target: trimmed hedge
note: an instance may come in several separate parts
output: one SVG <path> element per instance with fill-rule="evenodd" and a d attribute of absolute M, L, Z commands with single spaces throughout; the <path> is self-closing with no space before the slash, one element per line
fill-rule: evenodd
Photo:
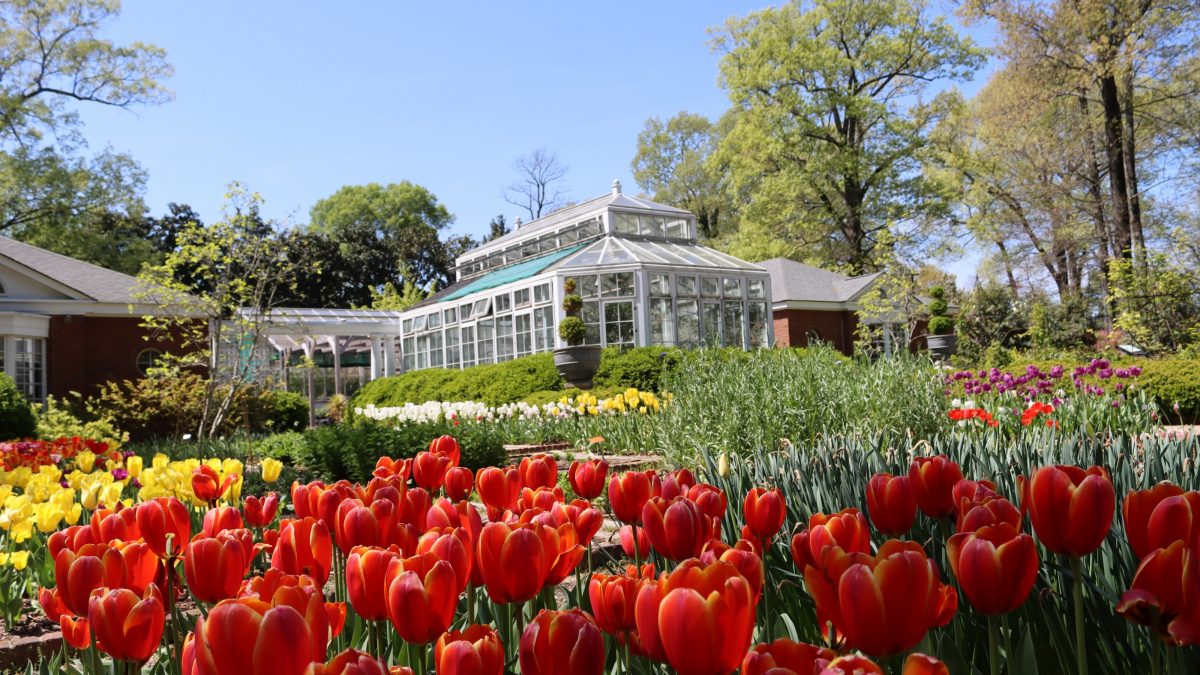
<path fill-rule="evenodd" d="M 1181 417 L 1184 423 L 1197 423 L 1200 419 L 1200 359 L 1167 358 L 1140 362 L 1139 365 L 1144 369 L 1138 380 L 1139 385 L 1157 400 L 1167 423 L 1179 423 Z M 1175 403 L 1179 404 L 1180 410 L 1177 415 L 1173 409 Z"/>
<path fill-rule="evenodd" d="M 0 373 L 0 440 L 8 440 L 29 438 L 34 436 L 37 424 L 37 419 L 29 402 L 17 389 L 15 383 L 8 375 Z"/>
<path fill-rule="evenodd" d="M 504 461 L 503 440 L 496 436 L 490 425 L 475 424 L 453 427 L 447 424 L 407 424 L 393 428 L 378 424 L 369 423 L 353 425 L 339 425 L 322 427 L 303 433 L 303 444 L 295 444 L 293 439 L 271 450 L 283 456 L 294 456 L 297 462 L 317 476 L 329 481 L 345 479 L 365 484 L 369 481 L 378 458 L 383 456 L 394 457 L 412 457 L 428 447 L 429 442 L 440 435 L 449 434 L 457 438 L 462 449 L 462 465 L 475 470 L 485 466 L 501 465 Z"/>

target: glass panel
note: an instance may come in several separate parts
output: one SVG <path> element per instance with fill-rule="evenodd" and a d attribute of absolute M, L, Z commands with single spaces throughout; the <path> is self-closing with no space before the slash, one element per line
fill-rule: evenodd
<path fill-rule="evenodd" d="M 619 233 L 632 234 L 637 234 L 638 230 L 638 215 L 620 212 L 614 213 L 615 219 L 615 231 Z"/>
<path fill-rule="evenodd" d="M 580 318 L 584 321 L 586 329 L 585 336 L 585 344 L 600 344 L 600 318 L 599 303 L 595 301 L 591 301 L 582 303 Z"/>
<path fill-rule="evenodd" d="M 518 357 L 527 355 L 532 353 L 532 346 L 531 315 L 527 313 L 516 315 L 515 320 L 516 342 L 516 352 Z"/>
<path fill-rule="evenodd" d="M 450 328 L 445 331 L 445 341 L 446 367 L 451 368 L 458 368 L 460 363 L 459 328 Z"/>
<path fill-rule="evenodd" d="M 402 323 L 402 330 L 404 333 L 408 333 L 412 331 L 413 323 L 413 319 L 405 319 Z"/>
<path fill-rule="evenodd" d="M 428 367 L 429 335 L 422 335 L 417 337 L 416 369 L 424 369 Z"/>
<path fill-rule="evenodd" d="M 494 310 L 497 314 L 511 310 L 512 304 L 511 294 L 505 293 L 494 296 Z"/>
<path fill-rule="evenodd" d="M 440 367 L 444 364 L 443 341 L 443 335 L 441 331 L 430 333 L 429 339 L 430 351 L 430 360 L 429 358 L 430 367 Z"/>
<path fill-rule="evenodd" d="M 700 340 L 699 306 L 697 300 L 687 300 L 679 299 L 677 303 L 677 343 L 681 346 L 690 347 L 699 345 Z"/>
<path fill-rule="evenodd" d="M 610 302 L 604 304 L 604 322 L 605 344 L 609 346 L 634 346 L 635 341 L 634 334 L 634 322 L 633 303 L 629 301 L 622 302 Z"/>
<path fill-rule="evenodd" d="M 435 329 L 441 327 L 441 316 L 440 312 L 435 312 L 428 315 L 427 324 L 428 329 Z"/>
<path fill-rule="evenodd" d="M 634 293 L 634 276 L 633 272 L 622 272 L 618 273 L 610 273 L 601 275 L 601 297 L 613 297 L 632 296 Z"/>
<path fill-rule="evenodd" d="M 644 235 L 661 237 L 665 235 L 665 219 L 660 216 L 652 216 L 642 215 L 640 218 L 640 233 Z"/>
<path fill-rule="evenodd" d="M 706 346 L 717 347 L 722 345 L 721 338 L 720 322 L 721 310 L 720 303 L 716 302 L 703 302 L 703 308 L 702 321 L 703 341 Z"/>
<path fill-rule="evenodd" d="M 577 281 L 577 291 L 581 297 L 586 299 L 598 297 L 599 291 L 598 278 L 594 274 L 589 276 L 579 277 Z"/>
<path fill-rule="evenodd" d="M 580 233 L 578 227 L 572 227 L 559 233 L 557 239 L 559 247 L 564 247 L 576 243 L 580 237 Z"/>
<path fill-rule="evenodd" d="M 747 297 L 752 298 L 766 298 L 764 280 L 760 279 L 752 279 L 747 281 Z"/>
<path fill-rule="evenodd" d="M 692 276 L 684 276 L 676 275 L 676 291 L 678 296 L 695 296 L 697 291 L 696 286 L 696 277 Z"/>
<path fill-rule="evenodd" d="M 459 312 L 461 317 L 463 321 L 470 319 L 472 315 L 473 303 L 469 303 L 459 306 Z"/>
<path fill-rule="evenodd" d="M 513 298 L 514 305 L 517 307 L 524 307 L 530 305 L 530 289 L 526 288 L 514 291 Z"/>
<path fill-rule="evenodd" d="M 670 287 L 670 279 L 669 275 L 663 274 L 650 274 L 649 291 L 650 295 L 668 296 L 671 294 Z"/>
<path fill-rule="evenodd" d="M 538 308 L 534 310 L 534 325 L 535 351 L 542 352 L 551 350 L 554 346 L 553 327 L 553 307 L 547 306 Z"/>
<path fill-rule="evenodd" d="M 493 319 L 488 319 L 479 322 L 477 326 L 477 341 L 476 339 L 478 363 L 483 364 L 495 362 L 494 361 Z"/>
<path fill-rule="evenodd" d="M 674 345 L 676 340 L 674 314 L 672 310 L 672 301 L 668 298 L 651 298 L 649 302 L 650 316 L 650 343 L 656 345 Z"/>
<path fill-rule="evenodd" d="M 19 338 L 14 338 L 13 371 L 12 376 L 18 390 L 27 398 L 33 401 L 42 401 L 44 397 L 44 373 L 43 368 L 44 340 L 39 338 Z"/>
<path fill-rule="evenodd" d="M 462 366 L 466 367 L 474 365 L 475 361 L 475 331 L 474 326 L 464 326 L 461 331 Z"/>
<path fill-rule="evenodd" d="M 491 298 L 483 298 L 475 302 L 470 314 L 475 317 L 487 316 L 490 312 L 491 304 Z"/>
<path fill-rule="evenodd" d="M 744 348 L 743 333 L 743 306 L 741 302 L 726 302 L 723 304 L 724 310 L 724 342 L 725 346 L 732 347 Z"/>
<path fill-rule="evenodd" d="M 688 238 L 688 223 L 687 219 L 681 218 L 667 219 L 666 226 L 666 236 L 674 238 Z"/>
<path fill-rule="evenodd" d="M 534 300 L 535 303 L 540 304 L 545 302 L 549 302 L 552 298 L 550 291 L 550 283 L 544 283 L 535 286 L 533 290 Z"/>
<path fill-rule="evenodd" d="M 729 298 L 741 298 L 741 280 L 727 278 L 723 280 L 724 288 L 724 297 Z"/>
<path fill-rule="evenodd" d="M 584 222 L 579 225 L 579 237 L 581 240 L 589 237 L 597 236 L 603 233 L 603 228 L 602 223 L 599 217 L 596 217 Z"/>
<path fill-rule="evenodd" d="M 514 349 L 513 342 L 513 318 L 510 314 L 505 316 L 500 316 L 496 318 L 496 354 L 497 362 L 507 361 L 513 358 Z"/>
<path fill-rule="evenodd" d="M 425 329 L 425 325 L 426 317 L 424 316 L 414 317 L 412 327 L 414 331 L 420 331 Z"/>
<path fill-rule="evenodd" d="M 719 279 L 712 277 L 702 277 L 701 282 L 701 292 L 704 297 L 720 297 L 720 286 Z"/>
<path fill-rule="evenodd" d="M 769 346 L 768 334 L 768 324 L 766 302 L 750 302 L 747 307 L 750 336 L 750 347 L 753 349 L 761 348 Z"/>
<path fill-rule="evenodd" d="M 451 308 L 444 310 L 443 315 L 444 323 L 449 324 L 457 322 L 457 308 Z"/>
<path fill-rule="evenodd" d="M 403 338 L 402 346 L 403 358 L 403 367 L 406 372 L 415 369 L 416 362 L 415 353 L 415 338 L 411 337 Z"/>

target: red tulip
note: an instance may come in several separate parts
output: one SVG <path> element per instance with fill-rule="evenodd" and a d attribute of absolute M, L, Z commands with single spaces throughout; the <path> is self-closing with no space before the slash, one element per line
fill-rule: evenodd
<path fill-rule="evenodd" d="M 755 551 L 753 544 L 746 539 L 740 539 L 731 547 L 718 539 L 714 539 L 706 544 L 699 558 L 703 564 L 709 565 L 718 560 L 732 563 L 749 583 L 756 603 L 760 598 L 765 579 L 765 570 L 763 561 L 759 553 Z"/>
<path fill-rule="evenodd" d="M 1200 570 L 1195 551 L 1190 550 L 1186 542 L 1177 540 L 1165 548 L 1156 549 L 1146 556 L 1139 565 L 1130 589 L 1122 595 L 1115 611 L 1130 621 L 1150 627 L 1165 643 L 1172 645 L 1187 645 L 1200 643 Z"/>
<path fill-rule="evenodd" d="M 459 467 L 451 467 L 447 472 L 445 477 L 444 486 L 445 491 L 448 498 L 454 501 L 460 501 L 468 499 L 474 487 L 474 475 L 472 471 L 465 467 L 457 466 Z"/>
<path fill-rule="evenodd" d="M 90 626 L 86 618 L 76 618 L 69 615 L 62 615 L 58 620 L 63 639 L 73 648 L 79 650 L 88 648 L 91 644 L 91 635 Z"/>
<path fill-rule="evenodd" d="M 449 435 L 443 435 L 432 440 L 429 445 L 428 450 L 431 453 L 441 455 L 450 459 L 452 468 L 461 465 L 461 448 L 457 440 L 453 437 Z"/>
<path fill-rule="evenodd" d="M 954 514 L 957 506 L 953 498 L 953 489 L 956 483 L 964 478 L 958 465 L 942 454 L 932 457 L 915 458 L 910 465 L 909 476 L 912 482 L 917 503 L 922 512 L 932 518 L 943 518 Z"/>
<path fill-rule="evenodd" d="M 482 532 L 483 524 L 480 514 L 469 502 L 461 501 L 455 504 L 444 498 L 438 500 L 428 512 L 427 525 L 430 529 L 463 528 L 470 534 L 470 543 L 468 550 L 473 557 Z M 473 558 L 471 566 L 470 583 L 477 588 L 484 585 L 482 570 Z M 406 552 L 410 556 L 415 550 Z"/>
<path fill-rule="evenodd" d="M 660 554 L 671 560 L 677 561 L 697 556 L 703 547 L 713 536 L 714 528 L 712 519 L 702 513 L 696 505 L 685 497 L 681 496 L 669 500 L 659 497 L 654 497 L 647 501 L 643 509 L 642 522 L 651 546 Z"/>
<path fill-rule="evenodd" d="M 873 661 L 867 657 L 860 654 L 850 654 L 837 657 L 825 664 L 819 671 L 820 675 L 884 675 L 884 671 Z"/>
<path fill-rule="evenodd" d="M 197 619 L 192 649 L 194 655 L 193 672 L 197 675 L 303 675 L 311 663 L 325 661 L 325 648 L 313 635 L 303 614 L 290 605 L 273 605 L 257 598 L 247 597 L 219 602 L 206 617 Z"/>
<path fill-rule="evenodd" d="M 174 497 L 158 497 L 141 503 L 136 508 L 136 519 L 141 536 L 159 558 L 167 558 L 168 538 L 170 538 L 170 557 L 177 557 L 181 555 L 191 535 L 191 521 L 188 509 L 181 501 Z"/>
<path fill-rule="evenodd" d="M 337 655 L 327 663 L 323 664 L 319 663 L 312 664 L 305 675 L 389 675 L 389 670 L 385 663 L 366 653 L 353 649 L 347 649 Z"/>
<path fill-rule="evenodd" d="M 764 541 L 768 541 L 779 531 L 786 517 L 786 503 L 782 492 L 777 487 L 769 491 L 755 487 L 748 492 L 744 501 L 744 512 L 746 525 L 755 536 Z"/>
<path fill-rule="evenodd" d="M 568 479 L 572 489 L 577 496 L 583 499 L 592 500 L 599 496 L 604 490 L 608 469 L 608 463 L 603 460 L 594 459 L 583 461 L 573 461 L 568 470 Z"/>
<path fill-rule="evenodd" d="M 902 675 L 949 675 L 949 670 L 943 663 L 936 658 L 919 653 L 913 653 L 906 658 Z"/>
<path fill-rule="evenodd" d="M 535 508 L 549 511 L 554 505 L 565 503 L 565 495 L 562 489 L 556 486 L 552 488 L 541 487 L 536 489 L 522 488 L 516 505 L 513 510 L 518 513 Z"/>
<path fill-rule="evenodd" d="M 590 602 L 596 623 L 602 630 L 623 640 L 628 633 L 636 630 L 635 606 L 639 592 L 644 586 L 654 583 L 654 566 L 649 564 L 643 566 L 640 573 L 636 567 L 629 565 L 623 575 L 611 575 L 598 572 L 592 575 L 588 590 Z"/>
<path fill-rule="evenodd" d="M 207 537 L 213 537 L 225 530 L 243 528 L 244 524 L 240 513 L 235 507 L 227 506 L 209 508 L 203 519 L 202 534 Z"/>
<path fill-rule="evenodd" d="M 140 539 L 141 535 L 136 519 L 136 508 L 128 508 L 118 503 L 114 509 L 100 508 L 93 512 L 90 524 L 94 541 L 99 542 L 111 542 L 115 540 L 128 541 L 134 541 Z"/>
<path fill-rule="evenodd" d="M 695 476 L 688 468 L 682 468 L 664 474 L 655 480 L 652 476 L 652 482 L 656 482 L 655 496 L 660 496 L 666 499 L 672 499 L 679 496 L 685 496 L 697 483 Z"/>
<path fill-rule="evenodd" d="M 487 625 L 472 624 L 468 626 L 462 631 L 448 631 L 440 637 L 434 648 L 435 675 L 503 675 L 505 656 L 503 647 L 495 630 Z"/>
<path fill-rule="evenodd" d="M 346 615 L 346 604 L 341 602 L 325 602 L 322 588 L 311 576 L 285 574 L 276 569 L 268 569 L 265 574 L 244 581 L 237 599 L 255 598 L 273 606 L 288 606 L 296 610 L 304 620 L 310 636 L 323 659 L 330 640 L 338 635 L 344 627 Z"/>
<path fill-rule="evenodd" d="M 557 461 L 552 455 L 541 453 L 530 456 L 523 457 L 518 466 L 518 474 L 522 488 L 536 489 L 542 487 L 551 488 L 557 485 L 558 476 Z"/>
<path fill-rule="evenodd" d="M 558 506 L 555 510 L 565 515 L 566 522 L 570 522 L 575 527 L 579 541 L 587 547 L 603 525 L 604 515 L 597 509 L 593 508 L 589 502 L 581 499 L 577 499 L 568 504 Z"/>
<path fill-rule="evenodd" d="M 290 492 L 293 509 L 297 518 L 314 517 L 319 517 L 318 503 L 320 495 L 326 490 L 326 486 L 321 481 L 314 481 L 307 484 L 301 484 L 293 481 Z"/>
<path fill-rule="evenodd" d="M 429 493 L 422 488 L 417 487 L 407 491 L 405 495 L 405 503 L 401 515 L 401 520 L 414 526 L 420 532 L 427 530 L 427 515 L 432 506 L 432 499 Z"/>
<path fill-rule="evenodd" d="M 612 477 L 609 482 L 608 489 L 609 503 L 615 517 L 623 523 L 630 524 L 636 524 L 640 522 L 645 504 L 653 495 L 653 486 L 651 480 L 651 473 L 630 471 Z"/>
<path fill-rule="evenodd" d="M 328 530 L 323 522 L 310 517 L 299 520 L 285 520 L 281 525 L 279 540 L 274 547 L 271 566 L 287 574 L 306 574 L 316 579 L 322 586 L 328 578 L 332 562 L 332 541 Z"/>
<path fill-rule="evenodd" d="M 61 550 L 55 560 L 55 580 L 60 600 L 75 616 L 87 616 L 91 592 L 98 588 L 126 588 L 140 596 L 153 581 L 159 571 L 159 560 L 149 546 L 140 542 L 119 542 L 112 544 L 84 544 L 77 552 L 67 549 Z"/>
<path fill-rule="evenodd" d="M 908 532 L 914 524 L 917 510 L 916 493 L 911 479 L 908 475 L 893 476 L 888 473 L 876 473 L 868 483 L 866 497 L 867 507 L 871 522 L 877 531 L 890 535 L 899 535 Z"/>
<path fill-rule="evenodd" d="M 345 575 L 349 600 L 356 613 L 367 620 L 376 621 L 388 619 L 385 601 L 385 576 L 390 563 L 394 560 L 403 558 L 401 553 L 395 546 L 389 549 L 360 547 L 355 547 L 347 558 Z"/>
<path fill-rule="evenodd" d="M 1115 492 L 1106 470 L 1095 465 L 1086 470 L 1075 466 L 1058 465 L 1044 467 L 1035 472 L 1031 480 L 1019 479 L 1023 493 L 1022 508 L 1028 510 L 1033 528 L 1042 544 L 1051 551 L 1069 556 L 1082 557 L 1099 548 L 1110 529 L 1115 509 Z"/>
<path fill-rule="evenodd" d="M 502 604 L 513 603 L 522 603 L 535 597 L 542 588 L 560 554 L 559 533 L 552 527 L 530 523 L 514 525 L 492 522 L 484 526 L 478 543 L 476 564 L 481 568 L 489 597 L 495 602 Z"/>
<path fill-rule="evenodd" d="M 413 477 L 417 485 L 428 491 L 433 492 L 441 488 L 445 480 L 446 472 L 450 469 L 452 460 L 447 456 L 430 452 L 419 452 L 413 460 L 412 469 Z"/>
<path fill-rule="evenodd" d="M 52 622 L 57 622 L 61 616 L 71 614 L 70 610 L 63 601 L 57 589 L 53 589 L 44 587 L 40 587 L 38 591 L 38 596 L 39 604 L 48 619 Z"/>
<path fill-rule="evenodd" d="M 465 590 L 470 580 L 474 553 L 472 536 L 466 528 L 458 528 L 432 529 L 420 537 L 417 549 L 417 554 L 432 553 L 452 566 L 456 574 L 458 594 Z"/>
<path fill-rule="evenodd" d="M 604 640 L 601 632 L 590 616 L 576 608 L 562 611 L 542 610 L 529 624 L 521 635 L 518 652 L 522 675 L 599 675 L 604 672 L 606 659 Z"/>
<path fill-rule="evenodd" d="M 348 499 L 341 503 L 336 517 L 337 545 L 344 555 L 357 546 L 373 546 L 384 547 L 396 545 L 410 553 L 415 545 L 418 533 L 414 525 L 400 521 L 394 502 L 386 499 L 374 501 L 368 507 L 357 499 Z"/>
<path fill-rule="evenodd" d="M 847 508 L 836 514 L 828 515 L 817 513 L 810 516 L 809 527 L 793 536 L 790 547 L 793 560 L 798 570 L 802 572 L 809 565 L 820 567 L 822 551 L 828 546 L 836 546 L 847 552 L 856 552 L 869 553 L 871 545 L 869 529 L 866 519 L 857 509 Z"/>
<path fill-rule="evenodd" d="M 194 470 L 191 481 L 193 492 L 197 499 L 214 505 L 238 479 L 237 475 L 229 474 L 222 481 L 216 470 L 207 464 L 202 464 Z"/>
<path fill-rule="evenodd" d="M 784 675 L 788 673 L 808 675 L 815 672 L 820 661 L 831 661 L 837 657 L 837 653 L 830 649 L 781 638 L 767 644 L 760 644 L 753 647 L 742 662 L 740 675 Z"/>
<path fill-rule="evenodd" d="M 1126 536 L 1136 556 L 1141 560 L 1157 548 L 1165 548 L 1175 541 L 1182 540 L 1200 551 L 1200 491 L 1184 492 L 1182 488 L 1166 481 L 1148 489 L 1128 492 L 1122 504 L 1122 513 Z"/>
<path fill-rule="evenodd" d="M 686 493 L 686 497 L 700 508 L 701 512 L 719 522 L 724 518 L 727 507 L 727 497 L 723 491 L 711 485 L 705 484 L 692 485 Z"/>
<path fill-rule="evenodd" d="M 185 577 L 189 589 L 198 600 L 212 604 L 224 599 L 236 597 L 249 564 L 246 550 L 235 537 L 199 537 L 188 544 L 184 558 Z"/>
<path fill-rule="evenodd" d="M 404 641 L 415 644 L 427 644 L 437 639 L 451 625 L 459 594 L 455 571 L 449 562 L 440 559 L 434 553 L 425 553 L 405 559 L 396 559 L 391 561 L 385 574 L 385 600 L 389 617 L 394 628 Z"/>
<path fill-rule="evenodd" d="M 1010 523 L 982 527 L 979 531 L 954 534 L 947 542 L 947 557 L 960 586 L 973 606 L 983 614 L 996 615 L 1011 612 L 1023 604 L 1037 578 L 1039 567 L 1036 544 L 1031 536 L 1020 532 Z"/>
<path fill-rule="evenodd" d="M 639 638 L 644 651 L 651 655 L 662 655 L 682 675 L 724 675 L 736 669 L 749 647 L 755 619 L 755 607 L 750 585 L 732 564 L 719 561 L 705 567 L 697 560 L 686 560 L 670 573 L 664 573 L 656 584 L 643 587 L 639 594 L 635 612 Z"/>
<path fill-rule="evenodd" d="M 274 520 L 279 503 L 279 494 L 270 491 L 263 499 L 256 496 L 245 497 L 243 509 L 246 523 L 251 527 L 260 528 L 269 526 Z"/>
<path fill-rule="evenodd" d="M 164 606 L 156 588 L 152 584 L 142 597 L 125 588 L 102 589 L 90 598 L 87 615 L 89 625 L 94 633 L 97 646 L 115 660 L 142 664 L 157 650 L 162 639 L 165 619 Z"/>
<path fill-rule="evenodd" d="M 635 545 L 632 525 L 624 525 L 619 530 L 619 539 L 623 550 L 628 558 L 633 558 L 640 557 L 644 558 L 650 550 L 651 545 L 648 534 L 644 527 L 637 528 L 636 549 Z"/>
<path fill-rule="evenodd" d="M 476 475 L 476 489 L 480 499 L 486 505 L 489 520 L 498 520 L 504 512 L 513 508 L 517 501 L 521 486 L 518 472 L 513 468 L 503 469 L 492 467 L 488 467 L 479 470 Z"/>
<path fill-rule="evenodd" d="M 380 457 L 377 461 L 376 465 L 373 471 L 373 476 L 382 478 L 386 478 L 396 476 L 400 477 L 403 481 L 407 481 L 411 470 L 411 460 L 404 458 L 396 458 Z"/>
<path fill-rule="evenodd" d="M 988 496 L 972 502 L 961 502 L 955 531 L 962 533 L 973 532 L 983 527 L 992 525 L 1005 524 L 1011 525 L 1014 529 L 1019 530 L 1022 524 L 1022 515 L 1019 509 L 1005 498 L 997 496 Z"/>
<path fill-rule="evenodd" d="M 917 645 L 930 628 L 945 625 L 952 617 L 957 607 L 957 596 L 953 587 L 942 583 L 936 567 L 918 543 L 888 540 L 874 557 L 864 554 L 848 554 L 836 548 L 828 548 L 823 556 L 822 569 L 812 566 L 805 568 L 806 585 L 817 606 L 819 617 L 828 618 L 847 639 L 848 646 L 876 656 L 889 656 L 906 651 Z"/>
<path fill-rule="evenodd" d="M 47 540 L 47 549 L 52 559 L 57 559 L 59 553 L 63 550 L 69 550 L 77 553 L 83 545 L 98 543 L 95 539 L 91 527 L 84 525 L 75 525 L 52 533 Z"/>

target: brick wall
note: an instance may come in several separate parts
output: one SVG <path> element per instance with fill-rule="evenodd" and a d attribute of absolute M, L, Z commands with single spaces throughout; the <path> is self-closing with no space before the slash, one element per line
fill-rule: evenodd
<path fill-rule="evenodd" d="M 93 393 L 95 389 L 106 382 L 137 379 L 141 376 L 137 369 L 137 355 L 149 347 L 169 352 L 177 343 L 143 339 L 150 334 L 140 326 L 140 317 L 103 317 L 68 315 L 64 316 L 51 316 L 46 360 L 48 393 L 59 398 L 73 391 L 86 395 Z"/>
<path fill-rule="evenodd" d="M 822 341 L 830 344 L 846 355 L 852 354 L 856 321 L 855 313 L 848 311 L 832 311 L 788 309 L 774 311 L 775 343 L 780 346 L 801 347 L 808 346 L 808 331 L 816 331 Z"/>

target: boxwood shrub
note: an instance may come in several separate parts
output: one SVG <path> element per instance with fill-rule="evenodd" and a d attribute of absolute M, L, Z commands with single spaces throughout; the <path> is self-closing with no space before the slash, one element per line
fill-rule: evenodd
<path fill-rule="evenodd" d="M 370 479 L 378 457 L 412 457 L 426 448 L 432 439 L 445 434 L 453 435 L 458 439 L 462 449 L 462 464 L 474 470 L 481 467 L 502 464 L 504 460 L 503 439 L 499 438 L 493 425 L 469 424 L 456 427 L 444 423 L 428 424 L 405 424 L 393 427 L 372 423 L 363 423 L 320 427 L 304 433 L 302 446 L 272 449 L 297 454 L 296 460 L 311 473 L 325 480 L 332 481 L 344 479 L 366 484 Z"/>
<path fill-rule="evenodd" d="M 1144 371 L 1138 380 L 1139 385 L 1156 399 L 1165 417 L 1164 424 L 1178 424 L 1181 418 L 1184 423 L 1200 423 L 1200 359 L 1192 358 L 1165 358 L 1139 362 Z M 1178 415 L 1172 408 L 1177 402 L 1180 409 Z"/>

